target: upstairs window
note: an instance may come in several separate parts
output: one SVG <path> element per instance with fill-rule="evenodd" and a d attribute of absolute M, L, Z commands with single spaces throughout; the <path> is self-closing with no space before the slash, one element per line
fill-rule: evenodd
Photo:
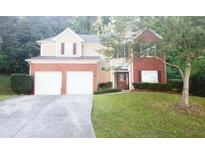
<path fill-rule="evenodd" d="M 65 44 L 63 43 L 61 43 L 61 55 L 64 55 L 65 53 Z"/>
<path fill-rule="evenodd" d="M 73 43 L 73 55 L 76 55 L 76 43 Z"/>
<path fill-rule="evenodd" d="M 143 57 L 149 57 L 156 56 L 156 44 L 154 43 L 140 43 L 140 56 Z"/>
<path fill-rule="evenodd" d="M 65 54 L 63 55 L 68 56 L 73 56 L 77 55 L 77 44 L 75 43 L 65 43 L 65 48 L 64 46 L 65 50 Z"/>

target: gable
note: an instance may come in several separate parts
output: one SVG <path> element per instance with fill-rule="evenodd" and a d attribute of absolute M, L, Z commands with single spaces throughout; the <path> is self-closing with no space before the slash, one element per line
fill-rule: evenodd
<path fill-rule="evenodd" d="M 85 41 L 81 38 L 73 31 L 69 28 L 68 28 L 62 32 L 55 37 L 56 42 L 69 42 L 67 41 L 72 42 L 81 42 Z"/>
<path fill-rule="evenodd" d="M 137 39 L 139 39 L 144 42 L 155 42 L 160 41 L 161 38 L 162 40 L 162 37 L 154 31 L 152 30 L 148 29 L 144 31 L 143 31 L 138 35 Z"/>
<path fill-rule="evenodd" d="M 141 40 L 139 41 L 148 42 L 155 42 L 160 41 L 161 37 L 162 36 L 160 36 L 154 32 L 150 30 L 146 30 L 144 31 L 139 35 L 137 39 Z"/>

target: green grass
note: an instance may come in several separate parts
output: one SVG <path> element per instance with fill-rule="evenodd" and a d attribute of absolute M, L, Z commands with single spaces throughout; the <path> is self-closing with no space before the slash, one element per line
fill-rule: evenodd
<path fill-rule="evenodd" d="M 0 95 L 0 101 L 8 98 L 14 97 L 16 95 Z"/>
<path fill-rule="evenodd" d="M 92 119 L 96 136 L 97 137 L 205 137 L 205 98 L 199 97 L 190 97 L 190 104 L 196 105 L 196 106 L 199 111 L 191 112 L 183 110 L 177 108 L 177 104 L 180 99 L 180 95 L 171 94 L 148 92 L 135 92 L 131 93 L 127 93 L 110 95 L 98 95 L 94 96 L 94 103 L 92 115 Z"/>
<path fill-rule="evenodd" d="M 0 95 L 10 95 L 14 94 L 11 89 L 10 84 L 10 76 L 8 75 L 0 74 Z"/>

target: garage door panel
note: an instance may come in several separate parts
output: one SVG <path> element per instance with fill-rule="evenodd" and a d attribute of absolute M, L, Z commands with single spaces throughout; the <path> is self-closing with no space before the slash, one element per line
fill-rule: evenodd
<path fill-rule="evenodd" d="M 92 94 L 93 92 L 93 72 L 85 71 L 69 71 L 71 72 L 67 72 L 67 83 L 66 88 L 67 94 Z"/>
<path fill-rule="evenodd" d="M 53 71 L 51 72 L 36 72 L 35 75 L 35 94 L 38 95 L 60 95 L 61 93 L 62 78 L 62 74 L 61 72 L 57 72 Z"/>

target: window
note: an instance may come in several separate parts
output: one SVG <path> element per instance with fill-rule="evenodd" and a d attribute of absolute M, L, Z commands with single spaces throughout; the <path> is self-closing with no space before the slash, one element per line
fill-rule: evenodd
<path fill-rule="evenodd" d="M 158 71 L 157 70 L 155 71 L 147 71 L 143 70 L 142 72 L 141 70 L 141 82 L 152 83 L 158 83 L 159 82 Z"/>
<path fill-rule="evenodd" d="M 77 44 L 75 43 L 65 43 L 65 48 L 64 46 L 65 50 L 65 54 L 63 55 L 69 56 L 73 56 L 77 55 Z"/>
<path fill-rule="evenodd" d="M 147 57 L 156 56 L 156 44 L 152 43 L 140 43 L 140 56 L 142 56 L 143 58 L 143 56 Z"/>
<path fill-rule="evenodd" d="M 72 43 L 65 43 L 65 55 L 68 56 L 72 56 L 73 54 L 73 47 Z"/>
<path fill-rule="evenodd" d="M 73 55 L 76 55 L 76 43 L 73 43 Z"/>
<path fill-rule="evenodd" d="M 61 43 L 61 55 L 64 55 L 65 53 L 65 44 L 63 43 Z"/>

